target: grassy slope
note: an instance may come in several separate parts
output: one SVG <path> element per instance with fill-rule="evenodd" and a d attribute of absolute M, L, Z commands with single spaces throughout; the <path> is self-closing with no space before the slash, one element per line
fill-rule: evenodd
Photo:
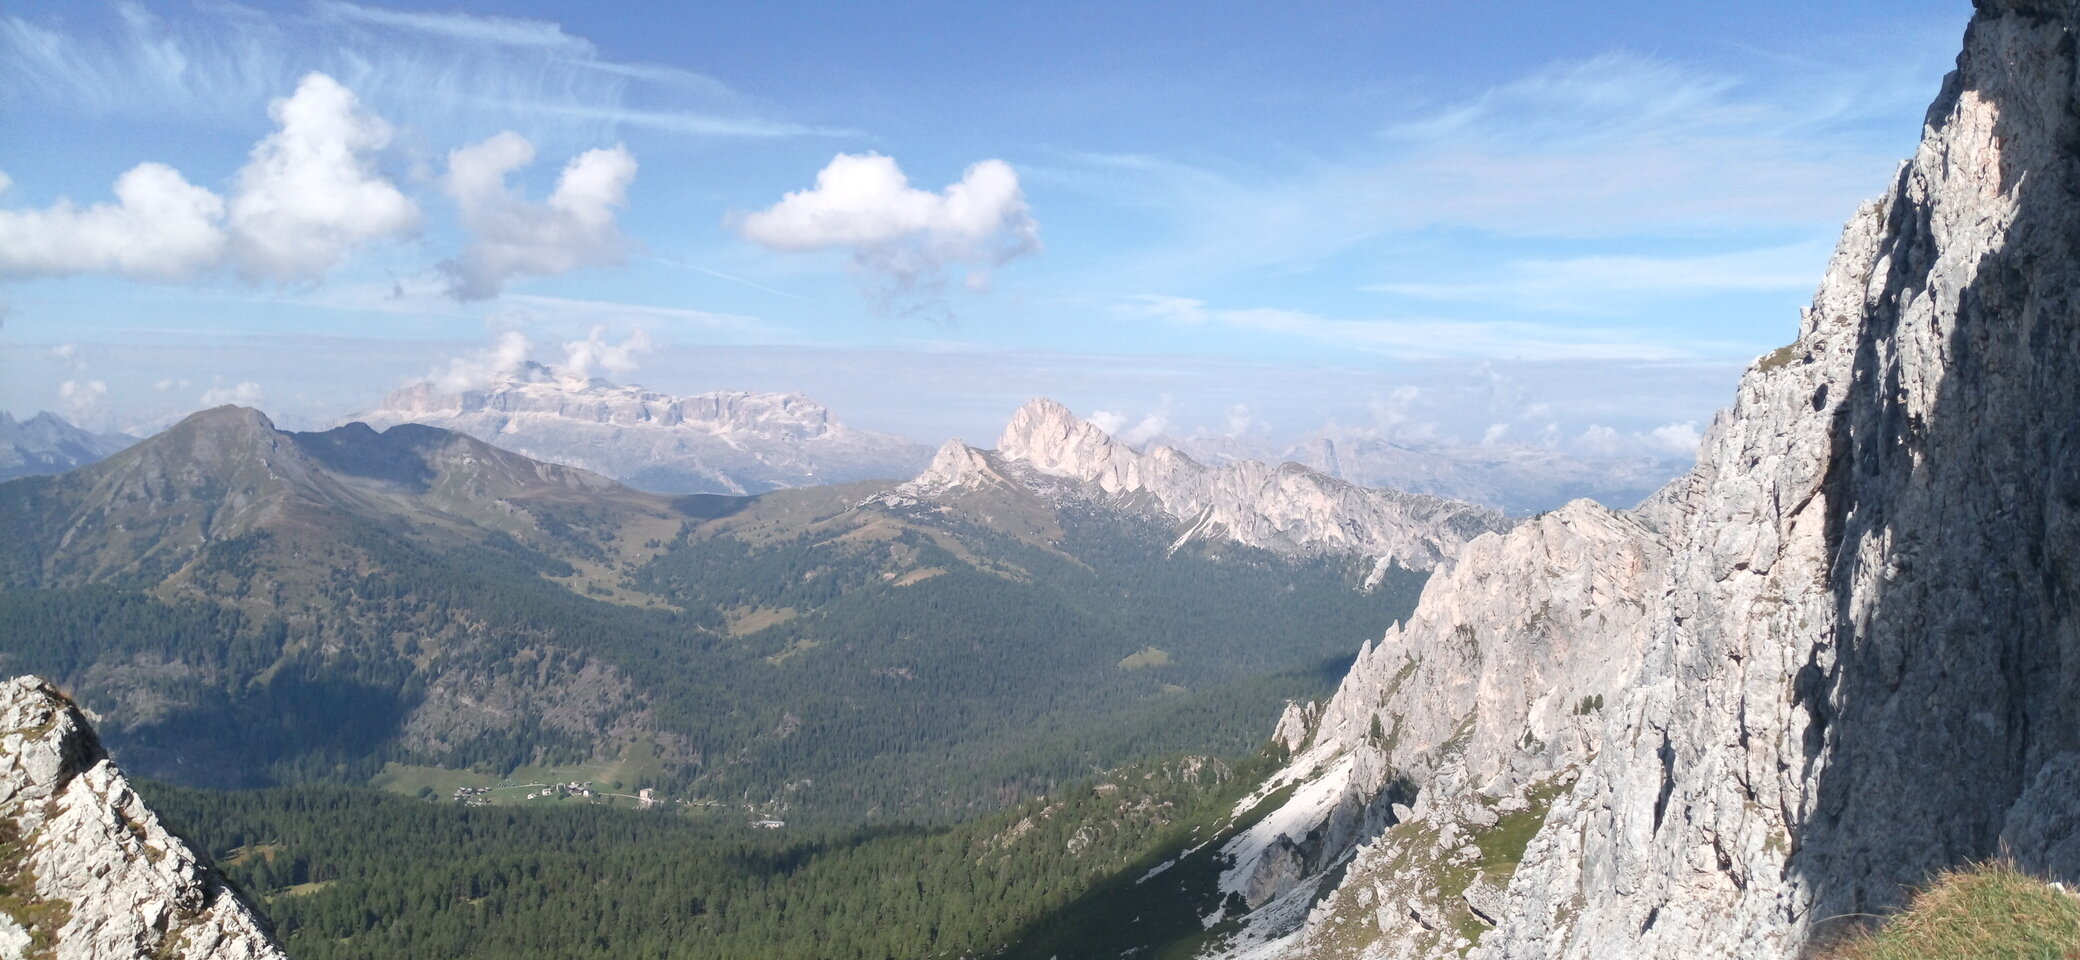
<path fill-rule="evenodd" d="M 1816 960 L 1923 960 L 1928 957 L 1949 960 L 2073 960 L 2080 957 L 2080 898 L 2003 862 L 1992 862 L 1946 873 L 1912 899 L 1905 911 L 1874 927 L 1818 951 Z"/>

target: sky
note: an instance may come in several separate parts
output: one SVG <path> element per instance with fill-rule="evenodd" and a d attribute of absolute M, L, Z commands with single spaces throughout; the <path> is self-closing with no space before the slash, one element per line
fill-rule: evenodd
<path fill-rule="evenodd" d="M 1331 423 L 1404 441 L 1539 445 L 1586 457 L 1687 457 L 1748 362 L 1790 339 L 1842 224 L 1909 156 L 1971 12 L 1967 0 L 1848 3 L 827 3 L 126 4 L 0 0 L 0 407 L 22 417 L 45 408 L 97 429 L 145 432 L 218 402 L 259 406 L 287 428 L 323 428 L 430 374 L 494 370 L 521 357 L 678 394 L 725 389 L 803 391 L 851 424 L 919 438 L 990 440 L 1019 402 L 1038 394 L 1140 436 L 1224 434 L 1279 444 Z"/>

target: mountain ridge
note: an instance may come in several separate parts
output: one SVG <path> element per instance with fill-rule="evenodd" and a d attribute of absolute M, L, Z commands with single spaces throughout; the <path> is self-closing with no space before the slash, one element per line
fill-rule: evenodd
<path fill-rule="evenodd" d="M 18 421 L 5 411 L 0 411 L 0 483 L 16 477 L 59 473 L 100 460 L 135 443 L 135 438 L 120 434 L 103 434 L 85 430 L 48 411 L 42 411 L 26 420 Z"/>
<path fill-rule="evenodd" d="M 799 393 L 722 391 L 676 396 L 599 379 L 566 376 L 546 366 L 531 362 L 484 385 L 456 391 L 426 380 L 391 392 L 376 408 L 346 417 L 381 428 L 409 421 L 462 432 L 529 457 L 589 469 L 641 489 L 670 494 L 709 493 L 742 495 L 782 488 L 904 477 L 925 463 L 930 448 L 895 435 L 855 429 L 837 420 L 827 407 Z"/>
<path fill-rule="evenodd" d="M 1227 539 L 1253 547 L 1300 554 L 1338 553 L 1365 557 L 1380 572 L 1394 565 L 1425 571 L 1446 562 L 1468 538 L 1509 525 L 1499 512 L 1465 502 L 1394 490 L 1363 488 L 1296 463 L 1270 465 L 1252 460 L 1207 467 L 1172 447 L 1157 445 L 1139 451 L 1044 396 L 1023 404 L 1008 421 L 993 452 L 980 451 L 956 439 L 943 446 L 925 472 L 890 492 L 889 502 L 948 502 L 964 491 L 1001 483 L 1039 489 L 1064 481 L 1095 488 L 1098 498 L 1143 506 L 1186 526 L 1175 543 Z"/>

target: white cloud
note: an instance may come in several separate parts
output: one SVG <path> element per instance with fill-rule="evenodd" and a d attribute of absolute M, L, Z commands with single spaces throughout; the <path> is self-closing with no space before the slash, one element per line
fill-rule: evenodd
<path fill-rule="evenodd" d="M 84 370 L 87 366 L 85 360 L 78 355 L 77 345 L 73 343 L 64 343 L 51 348 L 49 352 L 54 363 L 66 369 L 74 371 Z"/>
<path fill-rule="evenodd" d="M 912 187 L 893 158 L 877 154 L 840 154 L 818 173 L 814 188 L 787 193 L 774 207 L 730 218 L 741 236 L 768 248 L 782 251 L 847 250 L 871 293 L 899 310 L 930 304 L 943 285 L 946 269 L 966 266 L 965 286 L 978 292 L 988 289 L 991 270 L 1040 249 L 1038 231 L 1013 168 L 1002 160 L 988 159 L 968 167 L 961 179 L 937 194 Z"/>
<path fill-rule="evenodd" d="M 52 276 L 107 271 L 139 279 L 170 282 L 189 280 L 228 261 L 250 278 L 314 280 L 358 245 L 413 231 L 419 218 L 415 205 L 374 170 L 370 155 L 389 142 L 389 125 L 360 106 L 353 93 L 322 73 L 306 75 L 292 96 L 275 100 L 268 109 L 279 128 L 254 147 L 228 208 L 222 196 L 189 182 L 173 167 L 153 162 L 139 164 L 115 181 L 116 202 L 81 208 L 63 198 L 44 210 L 0 210 L 0 277 Z M 0 173 L 0 191 L 10 182 Z"/>
<path fill-rule="evenodd" d="M 1624 432 L 1609 426 L 1593 424 L 1571 442 L 1576 451 L 1599 457 L 1646 456 L 1661 459 L 1695 458 L 1702 439 L 1693 421 L 1667 424 L 1646 431 Z"/>
<path fill-rule="evenodd" d="M 1418 386 L 1399 385 L 1383 396 L 1375 395 L 1367 405 L 1379 434 L 1390 439 L 1405 440 L 1417 440 L 1431 438 L 1437 431 L 1436 424 L 1416 418 L 1416 413 L 1425 400 L 1423 392 Z"/>
<path fill-rule="evenodd" d="M 1116 412 L 1105 410 L 1095 410 L 1086 419 L 1099 429 L 1109 435 L 1117 435 L 1124 427 L 1126 423 L 1126 416 Z"/>
<path fill-rule="evenodd" d="M 1117 439 L 1132 446 L 1139 446 L 1165 433 L 1171 422 L 1171 416 L 1167 407 L 1146 414 L 1129 426 L 1129 417 L 1116 412 L 1103 410 L 1094 411 L 1087 419 L 1092 424 Z"/>
<path fill-rule="evenodd" d="M 139 279 L 169 281 L 186 279 L 215 265 L 225 253 L 226 236 L 220 225 L 224 203 L 216 194 L 187 182 L 180 173 L 161 163 L 142 163 L 120 176 L 114 185 L 116 201 L 82 208 L 63 198 L 44 210 L 0 210 L 0 277 L 54 276 L 108 270 Z M 0 173 L 0 191 L 12 183 Z"/>
<path fill-rule="evenodd" d="M 241 170 L 228 214 L 240 270 L 248 276 L 287 280 L 318 278 L 356 246 L 413 232 L 420 221 L 417 206 L 374 168 L 373 155 L 387 146 L 393 134 L 388 123 L 362 106 L 355 94 L 324 73 L 310 73 L 303 78 L 292 95 L 271 102 L 268 113 L 280 128 L 254 147 L 249 163 Z"/>
<path fill-rule="evenodd" d="M 153 385 L 155 391 L 162 392 L 177 389 L 186 389 L 191 385 L 188 379 L 167 377 L 157 380 Z"/>
<path fill-rule="evenodd" d="M 219 384 L 204 391 L 199 398 L 199 402 L 207 408 L 228 404 L 251 406 L 257 403 L 263 395 L 263 390 L 257 382 L 249 381 L 243 381 L 227 386 Z"/>
<path fill-rule="evenodd" d="M 516 133 L 507 130 L 484 141 L 452 152 L 443 188 L 456 202 L 461 223 L 471 236 L 461 256 L 442 264 L 456 297 L 481 300 L 497 294 L 506 282 L 518 275 L 555 275 L 585 266 L 619 263 L 627 245 L 615 221 L 615 212 L 626 204 L 626 193 L 638 166 L 624 146 L 587 151 L 568 162 L 546 204 L 531 203 L 505 182 L 509 173 L 534 161 L 534 145 Z"/>
<path fill-rule="evenodd" d="M 500 379 L 518 373 L 527 362 L 533 345 L 525 335 L 517 331 L 505 331 L 490 348 L 450 360 L 446 366 L 430 372 L 426 377 L 440 390 L 447 393 L 459 393 L 486 387 Z"/>
<path fill-rule="evenodd" d="M 1667 424 L 1653 429 L 1648 435 L 1665 453 L 1692 456 L 1697 454 L 1703 438 L 1693 421 Z"/>
<path fill-rule="evenodd" d="M 98 414 L 109 392 L 107 384 L 100 380 L 81 380 L 67 379 L 60 384 L 58 390 L 59 406 L 67 418 L 76 424 L 81 423 L 87 418 Z"/>
<path fill-rule="evenodd" d="M 569 377 L 590 378 L 597 371 L 619 376 L 634 371 L 637 366 L 636 356 L 650 351 L 654 345 L 645 331 L 638 329 L 629 335 L 619 344 L 609 344 L 603 338 L 605 330 L 604 326 L 595 326 L 590 330 L 586 339 L 571 341 L 564 344 L 566 356 L 558 371 Z"/>
<path fill-rule="evenodd" d="M 1269 430 L 1270 426 L 1254 415 L 1246 404 L 1238 403 L 1230 406 L 1225 412 L 1225 420 L 1226 436 L 1240 438 L 1254 431 L 1265 432 Z"/>

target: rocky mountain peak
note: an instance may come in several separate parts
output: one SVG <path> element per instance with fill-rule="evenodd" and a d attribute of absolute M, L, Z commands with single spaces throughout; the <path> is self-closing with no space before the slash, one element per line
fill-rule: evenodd
<path fill-rule="evenodd" d="M 0 956 L 41 956 L 64 960 L 126 960 L 146 956 L 202 960 L 273 960 L 286 957 L 261 920 L 203 857 L 166 829 L 106 754 L 86 718 L 69 700 L 36 677 L 20 677 L 0 683 L 0 829 L 7 841 L 0 850 L 0 928 Z"/>
<path fill-rule="evenodd" d="M 1392 490 L 1362 488 L 1295 463 L 1273 465 L 1247 460 L 1210 467 L 1167 445 L 1137 450 L 1053 400 L 1038 397 L 1021 406 L 1008 421 L 992 459 L 961 444 L 948 444 L 922 475 L 895 491 L 896 498 L 929 499 L 966 485 L 985 473 L 1000 477 L 1025 473 L 1019 481 L 1034 490 L 1059 491 L 1063 479 L 1094 497 L 1152 507 L 1185 527 L 1178 544 L 1197 539 L 1222 539 L 1284 552 L 1354 554 L 1372 559 L 1381 574 L 1393 563 L 1411 569 L 1429 569 L 1448 557 L 1470 538 L 1508 525 L 1499 512 L 1458 501 Z"/>
<path fill-rule="evenodd" d="M 941 446 L 926 469 L 916 478 L 898 487 L 895 492 L 900 497 L 923 499 L 943 494 L 954 489 L 974 489 L 1010 482 L 991 461 L 990 454 L 970 446 L 958 438 L 953 438 Z"/>

